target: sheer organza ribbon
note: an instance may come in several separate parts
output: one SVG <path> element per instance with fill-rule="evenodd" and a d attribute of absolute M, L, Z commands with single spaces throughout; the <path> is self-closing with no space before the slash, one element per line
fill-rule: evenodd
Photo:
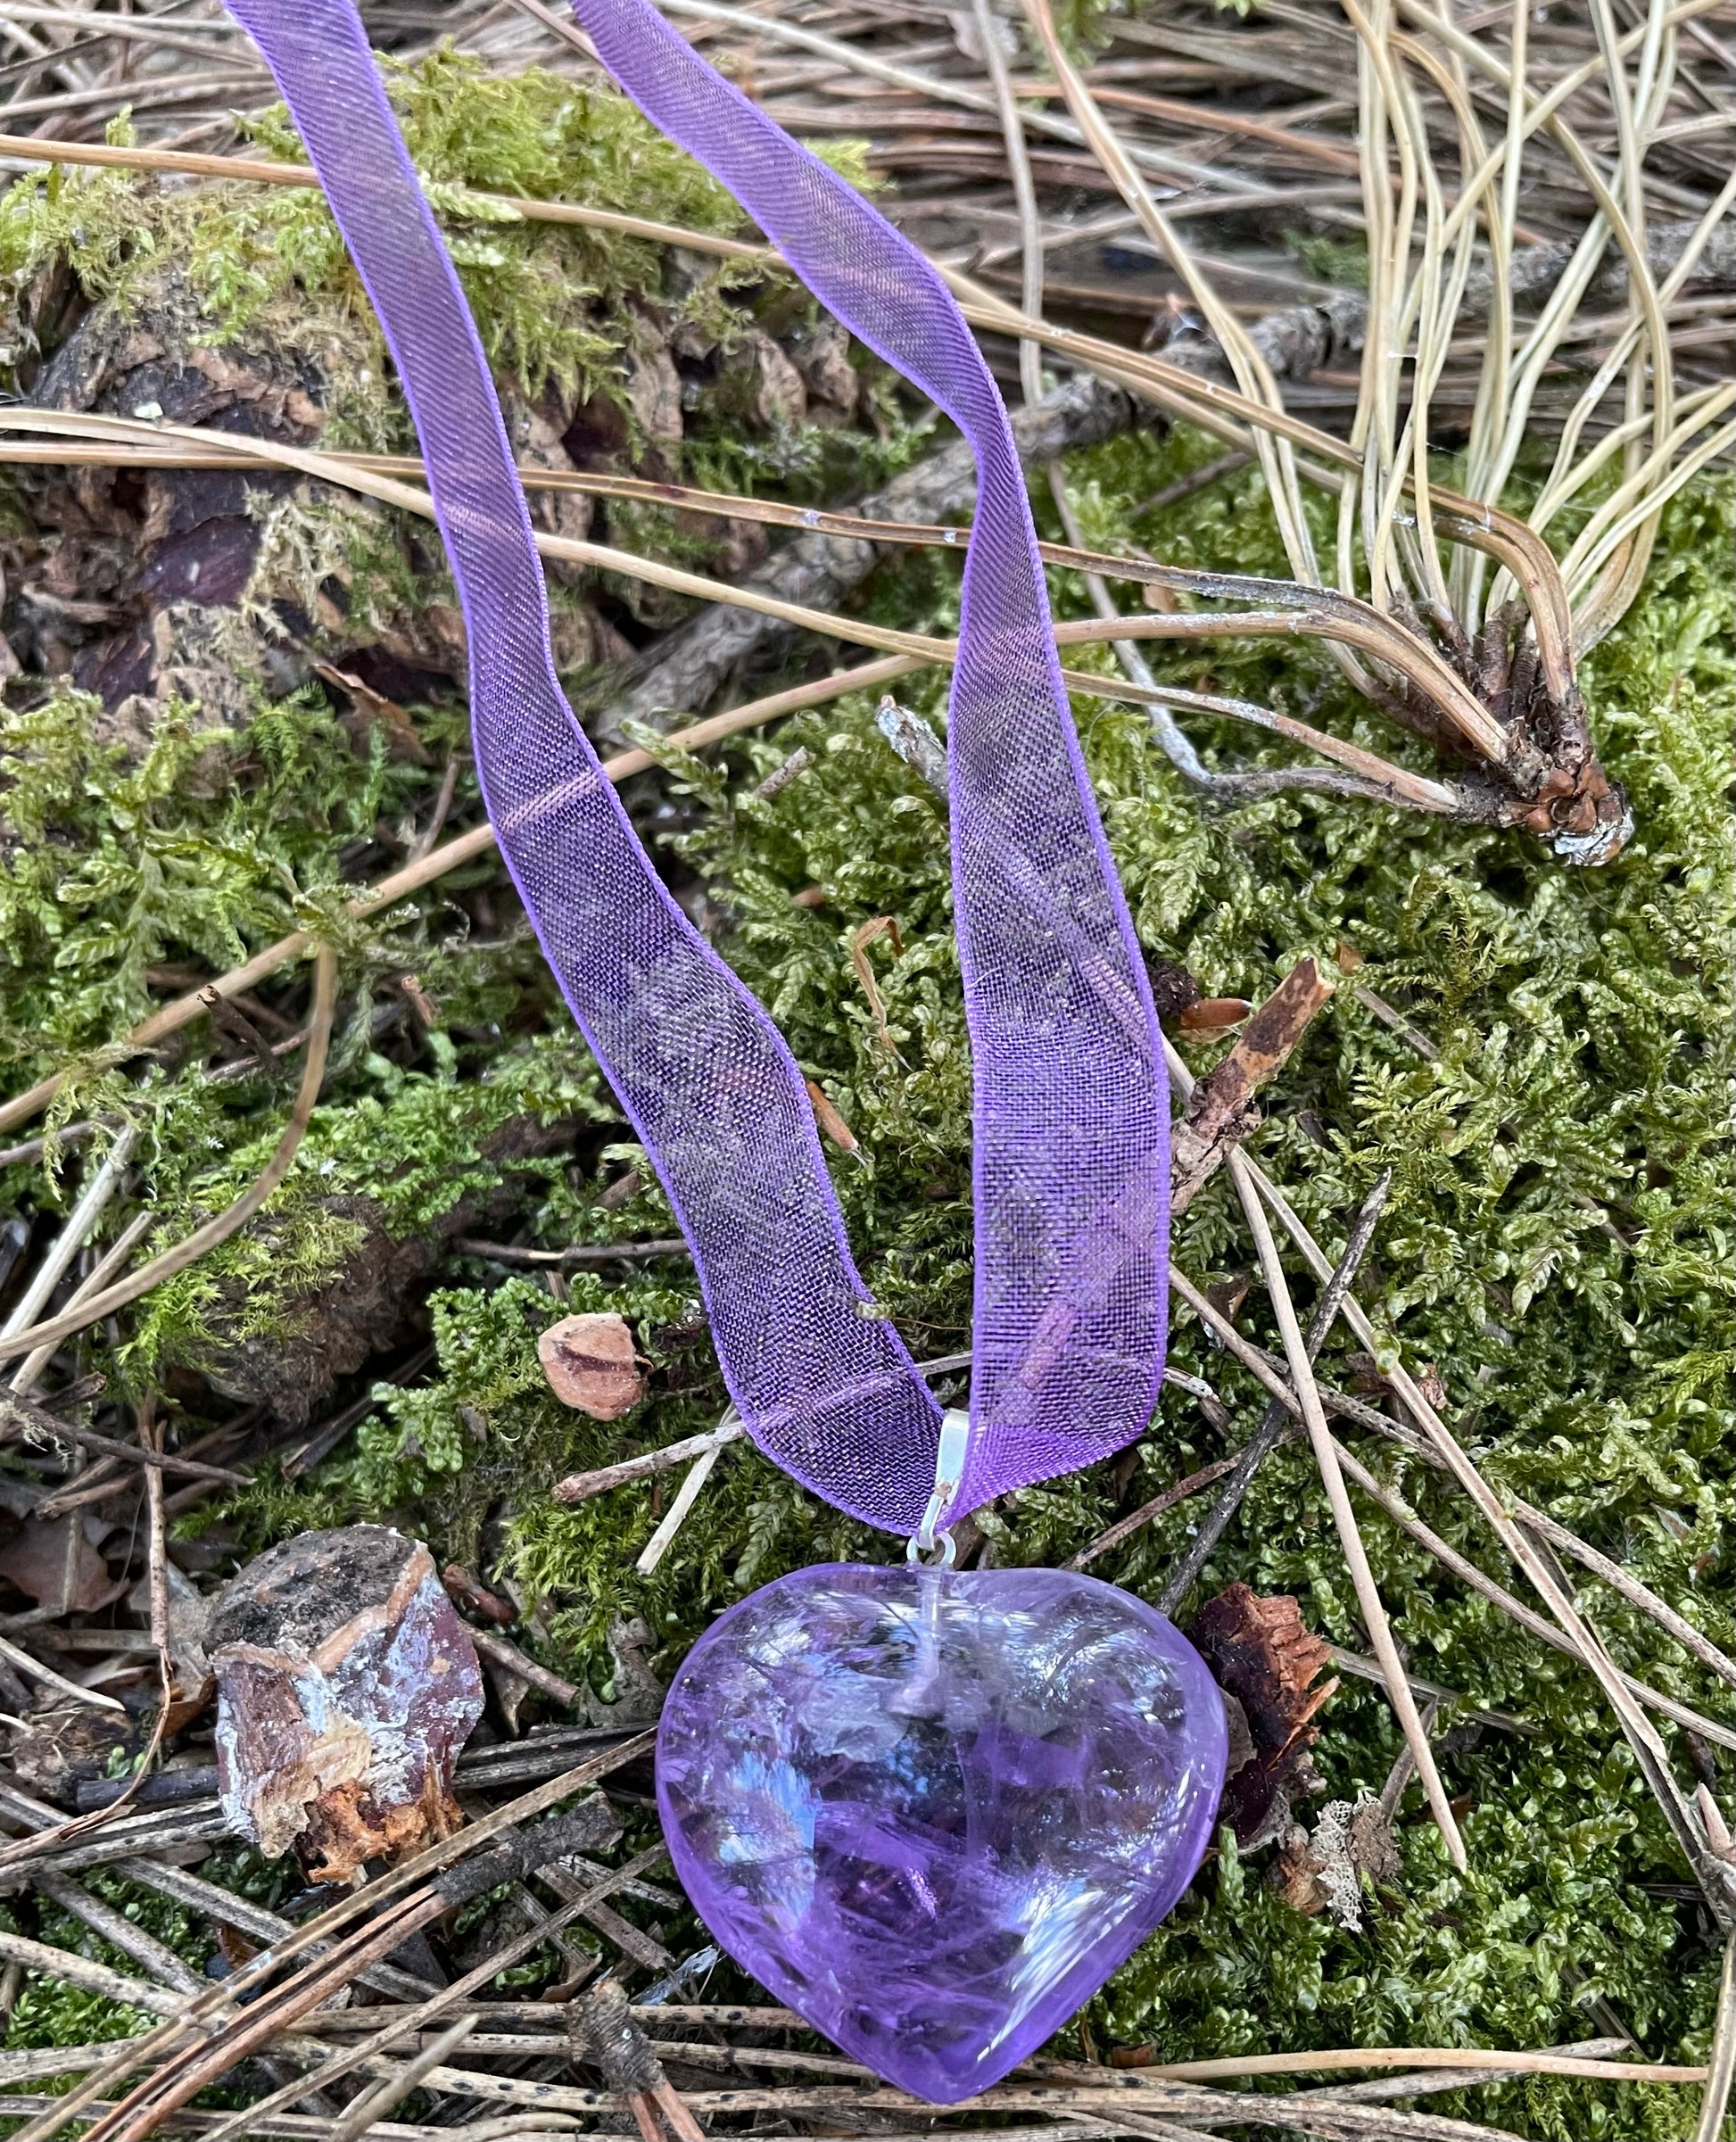
<path fill-rule="evenodd" d="M 1140 953 L 1106 847 L 1062 684 L 1027 497 L 1003 402 L 956 307 L 932 268 L 862 198 L 702 62 L 644 0 L 577 0 L 577 15 L 625 93 L 732 190 L 817 298 L 955 421 L 977 454 L 980 504 L 967 553 L 947 741 L 956 932 L 974 1063 L 975 1292 L 970 1432 L 954 1514 L 1120 1448 L 1146 1425 L 1161 1376 L 1166 1304 L 1168 1105 L 1160 1039 Z M 396 124 L 351 0 L 228 0 L 277 78 L 376 309 L 414 416 L 467 625 L 476 765 L 502 852 L 574 1015 L 635 1128 L 691 1247 L 725 1382 L 754 1441 L 794 1476 L 847 1511 L 897 1533 L 917 1529 L 934 1486 L 941 1413 L 853 1263 L 800 1071 L 765 1010 L 695 931 L 658 877 L 559 687 L 551 659 L 543 578 L 492 384 L 471 316 Z"/>

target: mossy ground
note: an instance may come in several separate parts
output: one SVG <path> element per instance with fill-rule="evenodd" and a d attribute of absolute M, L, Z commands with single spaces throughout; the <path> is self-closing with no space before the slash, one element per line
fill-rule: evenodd
<path fill-rule="evenodd" d="M 1136 713 L 1106 701 L 1079 707 L 1087 758 L 1143 941 L 1215 993 L 1261 997 L 1299 955 L 1355 969 L 1272 1093 L 1255 1148 L 1329 1248 L 1381 1168 L 1396 1178 L 1363 1293 L 1415 1360 L 1437 1366 L 1459 1432 L 1488 1473 L 1616 1555 L 1722 1645 L 1732 1646 L 1729 1360 L 1732 1204 L 1727 1135 L 1732 884 L 1726 794 L 1732 699 L 1730 487 L 1706 484 L 1674 505 L 1644 599 L 1585 675 L 1600 748 L 1634 802 L 1636 838 L 1610 867 L 1571 872 L 1522 839 L 1303 795 L 1217 811 L 1182 786 Z M 191 708 L 139 767 L 91 743 L 92 705 L 63 694 L 4 723 L 0 1021 L 11 1086 L 75 1064 L 57 1120 L 122 1108 L 142 1123 L 145 1186 L 171 1228 L 234 1195 L 276 1139 L 285 1097 L 263 1079 L 202 1084 L 194 1057 L 119 1064 L 103 1046 L 146 1006 L 153 966 L 222 967 L 293 926 L 328 930 L 341 948 L 346 1006 L 331 1080 L 280 1205 L 293 1224 L 268 1261 L 238 1243 L 145 1306 L 105 1369 L 127 1389 L 198 1356 L 212 1287 L 239 1279 L 256 1325 L 298 1313 L 340 1255 L 316 1201 L 336 1187 L 380 1196 L 399 1231 L 426 1228 L 475 1177 L 477 1142 L 514 1112 L 582 1121 L 575 1160 L 527 1179 L 527 1240 L 551 1245 L 670 1233 L 655 1188 L 609 1212 L 597 1199 L 634 1153 L 488 864 L 358 928 L 340 910 L 379 825 L 425 816 L 439 775 L 359 748 L 311 696 L 267 707 L 244 733 L 205 739 Z M 1403 1874 L 1353 1935 L 1294 1912 L 1227 1840 L 1170 1921 L 1091 2006 L 1096 2046 L 1153 2040 L 1166 2057 L 1371 2043 L 1546 2045 L 1624 2028 L 1656 2058 L 1705 2056 L 1718 1956 L 1665 1830 L 1591 1681 L 1470 1595 L 1364 1504 L 1374 1569 L 1416 1670 L 1534 1729 L 1451 1734 L 1442 1762 L 1464 1813 L 1470 1875 L 1454 1873 L 1413 1788 L 1398 1823 Z M 921 1355 L 965 1344 L 970 1300 L 969 1080 L 940 808 L 880 739 L 865 699 L 801 716 L 702 765 L 665 754 L 669 864 L 703 882 L 726 955 L 764 997 L 861 1143 L 833 1171 L 865 1275 Z M 651 1398 L 623 1423 L 589 1424 L 551 1401 L 535 1364 L 536 1333 L 564 1310 L 549 1287 L 454 1256 L 431 1305 L 439 1359 L 425 1385 L 385 1393 L 351 1444 L 293 1488 L 272 1476 L 182 1525 L 242 1554 L 305 1526 L 384 1516 L 509 1578 L 541 1609 L 527 1642 L 608 1698 L 612 1623 L 642 1613 L 665 1669 L 742 1589 L 810 1560 L 889 1551 L 738 1445 L 651 1580 L 632 1573 L 661 1500 L 649 1483 L 566 1509 L 546 1493 L 558 1476 L 709 1426 L 723 1401 L 685 1265 L 570 1280 L 566 1307 L 621 1310 L 654 1366 Z M 1274 547 L 1257 478 L 1232 476 L 1154 520 L 1137 503 L 1216 448 L 1179 432 L 1117 440 L 1069 469 L 1088 533 L 1193 565 L 1256 569 Z M 1321 1634 L 1366 1650 L 1333 1528 L 1303 1450 L 1270 1460 L 1204 1579 L 1294 1592 Z M 1063 1560 L 1118 1513 L 1224 1449 L 1190 1400 L 1170 1392 L 1127 1471 L 1110 1465 L 1010 1498 L 989 1519 L 1004 1562 Z M 1666 2142 L 1692 2123 L 1682 2093 L 1533 2081 L 1431 2102 L 1549 2142 Z M 1215 682 L 1402 752 L 1324 663 L 1292 650 L 1213 656 Z M 1351 1683 L 1326 1711 L 1319 1766 L 1334 1797 L 1381 1787 L 1400 1745 L 1385 1704 Z M 1720 1712 L 1718 1684 L 1614 1595 L 1591 1586 L 1584 1601 L 1620 1661 L 1684 1702 Z M 1437 1477 L 1362 1438 L 1362 1452 L 1450 1542 L 1500 1577 L 1500 1552 Z M 869 585 L 864 607 L 909 627 L 945 627 L 957 599 L 955 561 L 918 556 Z M 1200 1279 L 1252 1261 L 1220 1184 L 1186 1215 L 1175 1254 Z M 125 2013 L 40 1986 L 14 2012 L 14 2044 L 127 2029 Z M 1197 1513 L 1185 1503 L 1096 1566 L 1098 1575 L 1154 1594 Z M 1184 1319 L 1173 1358 L 1224 1394 L 1240 1441 L 1261 1403 L 1252 1384 Z M 376 1046 L 369 1006 L 409 970 L 439 1015 Z M 849 955 L 858 926 L 889 914 L 899 928 L 869 950 L 897 1054 L 885 1048 Z M 466 183 L 553 191 L 529 144 L 511 168 L 457 167 Z M 0 1188 L 20 1208 L 63 1200 L 61 1174 L 20 1165 Z M 474 261 L 471 285 L 504 362 L 524 342 Z M 1201 733 L 1220 762 L 1275 763 L 1261 739 L 1227 727 Z M 1355 997 L 1360 986 L 1393 1004 L 1438 1053 L 1423 1058 Z M 766 801 L 756 785 L 799 745 L 814 763 Z M 438 762 L 460 715 L 417 710 Z M 163 1939 L 201 1940 L 135 1898 Z M 309 223 L 324 211 L 300 196 L 269 213 Z M 941 683 L 906 695 L 943 722 Z M 1253 1296 L 1243 1327 L 1271 1338 Z"/>

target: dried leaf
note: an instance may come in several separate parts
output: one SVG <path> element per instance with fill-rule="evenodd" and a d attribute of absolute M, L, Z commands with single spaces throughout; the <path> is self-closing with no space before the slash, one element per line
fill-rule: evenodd
<path fill-rule="evenodd" d="M 1238 1025 L 1249 1018 L 1254 1008 L 1250 1001 L 1237 997 L 1213 997 L 1201 999 L 1183 1011 L 1178 1022 L 1182 1032 L 1190 1035 L 1221 1031 Z"/>
<path fill-rule="evenodd" d="M 91 1612 L 112 1600 L 127 1589 L 127 1580 L 111 1581 L 106 1563 L 87 1536 L 82 1512 L 73 1511 L 49 1523 L 29 1518 L 0 1554 L 0 1575 L 43 1607 L 52 1608 L 55 1615 Z M 118 1493 L 126 1483 L 117 1482 Z"/>
<path fill-rule="evenodd" d="M 538 1342 L 539 1360 L 552 1391 L 563 1403 L 599 1420 L 613 1420 L 625 1414 L 643 1398 L 645 1389 L 631 1329 L 624 1319 L 611 1312 L 593 1312 L 569 1317 L 547 1328 Z"/>
<path fill-rule="evenodd" d="M 858 1141 L 839 1112 L 815 1080 L 808 1079 L 806 1083 L 817 1125 L 823 1133 L 846 1152 L 854 1154 L 858 1151 Z"/>

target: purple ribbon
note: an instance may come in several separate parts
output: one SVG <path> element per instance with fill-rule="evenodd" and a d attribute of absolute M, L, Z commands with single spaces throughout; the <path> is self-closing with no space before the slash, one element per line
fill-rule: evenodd
<path fill-rule="evenodd" d="M 645 0 L 577 0 L 576 12 L 627 95 L 734 193 L 816 297 L 955 421 L 978 458 L 980 505 L 966 560 L 947 747 L 956 925 L 974 1066 L 975 1294 L 971 1432 L 955 1516 L 1012 1488 L 1072 1470 L 1122 1446 L 1146 1426 L 1161 1377 L 1167 1301 L 1168 1104 L 1161 1047 L 1143 963 L 1104 838 L 1062 684 L 1026 492 L 1001 397 L 956 307 L 934 270 L 882 217 L 700 60 Z M 643 1143 L 691 1248 L 725 1383 L 756 1443 L 806 1485 L 853 1515 L 902 1534 L 917 1529 L 935 1485 L 939 1410 L 854 1267 L 798 1068 L 765 1012 L 692 928 L 656 873 L 559 687 L 550 656 L 543 578 L 492 381 L 469 310 L 415 174 L 351 0 L 228 0 L 277 78 L 376 311 L 412 410 L 467 624 L 475 756 L 499 844 L 575 1017 Z"/>

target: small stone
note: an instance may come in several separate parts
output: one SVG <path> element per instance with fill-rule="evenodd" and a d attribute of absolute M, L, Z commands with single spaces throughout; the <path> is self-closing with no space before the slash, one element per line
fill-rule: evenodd
<path fill-rule="evenodd" d="M 244 1567 L 211 1600 L 206 1635 L 219 1688 L 216 1739 L 220 1799 L 233 1827 L 272 1857 L 293 1848 L 313 1881 L 349 1882 L 376 1857 L 393 1857 L 450 1834 L 463 1820 L 451 1790 L 455 1760 L 481 1714 L 484 1694 L 475 1646 L 442 1586 L 427 1547 L 384 1526 L 366 1525 L 298 1535 Z"/>
<path fill-rule="evenodd" d="M 631 1328 L 621 1316 L 605 1311 L 570 1316 L 546 1329 L 538 1341 L 539 1359 L 552 1392 L 565 1404 L 599 1420 L 615 1420 L 632 1410 L 644 1395 L 644 1385 Z"/>

